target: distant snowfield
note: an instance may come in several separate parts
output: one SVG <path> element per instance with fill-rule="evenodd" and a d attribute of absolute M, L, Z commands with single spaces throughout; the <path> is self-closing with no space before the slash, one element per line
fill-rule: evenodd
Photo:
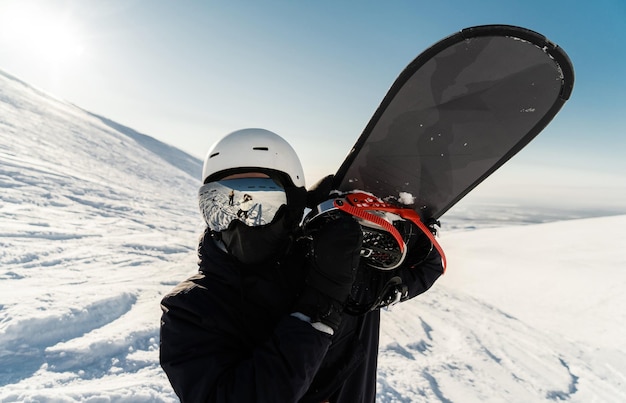
<path fill-rule="evenodd" d="M 201 162 L 120 125 L 53 98 L 0 72 L 0 402 L 173 402 L 178 401 L 158 363 L 160 300 L 174 285 L 196 271 L 195 250 L 202 223 L 195 203 Z M 467 223 L 450 214 L 451 231 L 443 230 L 441 241 L 450 262 L 447 274 L 426 294 L 383 314 L 378 383 L 379 402 L 533 402 L 540 401 L 613 402 L 626 401 L 626 302 L 622 291 L 626 283 L 626 215 L 519 226 L 519 219 L 498 211 L 498 220 L 480 219 Z M 559 219 L 550 211 L 550 220 Z"/>
<path fill-rule="evenodd" d="M 626 232 L 626 216 L 613 216 L 525 226 L 488 229 L 473 232 L 449 234 L 441 241 L 447 245 L 450 271 L 439 283 L 453 290 L 475 296 L 501 309 L 534 326 L 560 334 L 575 342 L 583 342 L 597 347 L 614 348 L 626 352 Z"/>
<path fill-rule="evenodd" d="M 626 297 L 623 291 L 626 286 L 626 215 L 442 234 L 441 242 L 448 257 L 448 271 L 429 292 L 384 314 L 382 335 L 379 383 L 380 401 L 519 402 L 560 400 L 582 402 L 626 402 Z"/>

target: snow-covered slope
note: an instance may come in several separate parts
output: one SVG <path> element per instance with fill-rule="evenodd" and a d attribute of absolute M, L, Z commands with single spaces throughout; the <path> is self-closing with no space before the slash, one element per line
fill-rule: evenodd
<path fill-rule="evenodd" d="M 580 402 L 626 402 L 626 282 L 626 216 L 616 216 L 443 234 L 441 241 L 448 255 L 448 271 L 428 293 L 385 314 L 382 334 L 379 379 L 379 396 L 381 401 L 504 402 L 531 402 L 560 400 Z"/>
<path fill-rule="evenodd" d="M 125 397 L 130 401 L 162 401 L 175 399 L 157 364 L 159 307 L 159 297 L 187 272 L 195 271 L 193 256 L 200 220 L 196 205 L 196 194 L 201 162 L 173 148 L 132 132 L 47 95 L 6 74 L 0 76 L 0 401 L 22 401 L 31 398 L 50 399 L 71 396 L 78 400 L 90 396 Z M 185 162 L 177 166 L 169 161 Z"/>
<path fill-rule="evenodd" d="M 195 271 L 195 246 L 202 223 L 195 204 L 200 161 L 121 125 L 46 95 L 0 72 L 0 402 L 74 402 L 176 402 L 176 398 L 158 364 L 159 300 L 173 285 Z M 382 402 L 565 401 L 626 401 L 623 321 L 626 316 L 622 294 L 626 256 L 622 249 L 626 216 L 444 233 L 442 240 L 450 262 L 447 275 L 426 294 L 383 314 L 378 401 Z"/>

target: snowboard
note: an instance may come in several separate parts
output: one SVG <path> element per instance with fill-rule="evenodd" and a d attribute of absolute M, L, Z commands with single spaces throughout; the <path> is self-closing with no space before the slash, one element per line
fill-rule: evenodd
<path fill-rule="evenodd" d="M 415 58 L 399 75 L 334 176 L 333 189 L 337 190 L 336 197 L 320 205 L 310 216 L 314 218 L 327 211 L 342 210 L 359 218 L 364 234 L 362 258 L 375 268 L 389 270 L 399 267 L 406 255 L 407 235 L 402 222 L 408 220 L 417 225 L 440 251 L 445 262 L 445 255 L 432 235 L 433 225 L 443 214 L 522 149 L 546 127 L 570 97 L 575 82 L 572 62 L 564 51 L 541 34 L 524 28 L 505 25 L 487 25 L 464 29 L 436 43 Z"/>
<path fill-rule="evenodd" d="M 423 221 L 437 219 L 538 135 L 559 111 L 572 92 L 574 80 L 573 67 L 566 53 L 539 33 L 519 27 L 496 25 L 467 28 L 433 45 L 410 63 L 396 80 L 335 175 L 335 188 L 345 192 L 360 190 L 371 193 L 384 200 L 417 210 Z"/>

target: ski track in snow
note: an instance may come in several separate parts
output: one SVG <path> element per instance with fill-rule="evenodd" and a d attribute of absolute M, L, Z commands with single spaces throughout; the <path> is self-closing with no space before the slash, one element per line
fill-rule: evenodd
<path fill-rule="evenodd" d="M 0 402 L 173 402 L 178 401 L 158 363 L 160 300 L 174 285 L 196 271 L 195 249 L 202 227 L 196 201 L 200 161 L 129 128 L 56 99 L 0 71 Z M 426 294 L 383 313 L 378 381 L 378 402 L 431 402 L 626 401 L 626 362 L 623 327 L 626 302 L 622 296 L 626 278 L 617 268 L 626 266 L 624 251 L 626 216 L 611 217 L 612 229 L 602 240 L 592 236 L 588 228 L 606 227 L 607 218 L 518 226 L 601 214 L 597 211 L 559 212 L 538 209 L 529 217 L 510 207 L 464 210 L 461 205 L 444 217 L 443 245 L 451 263 L 447 274 Z M 583 284 L 593 285 L 582 298 L 580 291 Z M 579 293 L 575 297 L 567 294 L 568 286 Z"/>
<path fill-rule="evenodd" d="M 48 348 L 66 340 L 81 337 L 89 332 L 117 319 L 125 313 L 129 311 L 136 300 L 135 296 L 127 294 L 93 303 L 80 309 L 71 309 L 63 315 L 51 315 L 39 318 L 31 318 L 20 320 L 6 327 L 4 332 L 0 337 L 0 344 L 2 348 L 0 355 L 1 359 L 4 364 L 1 374 L 0 382 L 4 384 L 17 382 L 30 376 L 44 363 L 52 363 L 52 368 L 59 367 L 68 367 L 67 352 L 63 351 L 60 355 L 64 360 L 60 365 L 53 364 L 60 359 L 51 355 Z"/>

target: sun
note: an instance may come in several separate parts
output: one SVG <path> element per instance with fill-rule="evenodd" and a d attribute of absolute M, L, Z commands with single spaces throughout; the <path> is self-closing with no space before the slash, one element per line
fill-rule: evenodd
<path fill-rule="evenodd" d="M 0 33 L 4 46 L 10 46 L 37 63 L 41 63 L 49 67 L 61 67 L 78 61 L 84 53 L 85 47 L 81 41 L 82 36 L 78 26 L 72 19 L 70 15 L 55 10 L 47 9 L 42 6 L 24 2 L 11 2 L 9 6 L 5 7 L 1 10 Z"/>

